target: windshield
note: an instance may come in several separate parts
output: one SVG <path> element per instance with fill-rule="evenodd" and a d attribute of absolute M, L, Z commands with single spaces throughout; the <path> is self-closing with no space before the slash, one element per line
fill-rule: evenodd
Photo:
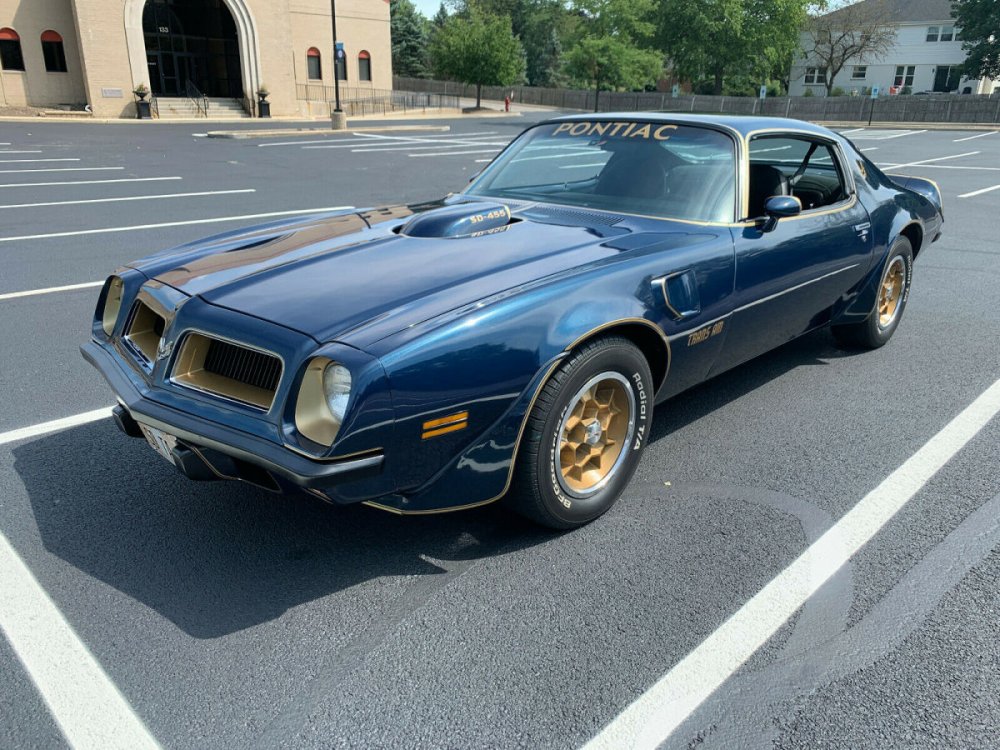
<path fill-rule="evenodd" d="M 734 141 L 725 134 L 705 128 L 652 122 L 594 120 L 552 123 L 533 128 L 522 135 L 464 192 L 469 195 L 550 202 L 612 211 L 704 222 L 729 222 L 733 220 L 736 176 Z"/>

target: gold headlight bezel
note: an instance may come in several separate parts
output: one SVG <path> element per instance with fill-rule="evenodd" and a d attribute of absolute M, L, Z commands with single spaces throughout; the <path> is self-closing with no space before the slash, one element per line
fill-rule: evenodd
<path fill-rule="evenodd" d="M 315 357 L 308 363 L 300 385 L 296 399 L 295 412 L 295 423 L 297 431 L 303 436 L 320 445 L 331 446 L 336 439 L 342 424 L 335 416 L 330 409 L 323 382 L 326 369 L 332 365 L 344 365 L 326 357 Z"/>
<path fill-rule="evenodd" d="M 119 276 L 113 276 L 108 279 L 108 284 L 101 316 L 102 328 L 108 337 L 112 336 L 120 314 L 124 292 L 124 282 Z"/>

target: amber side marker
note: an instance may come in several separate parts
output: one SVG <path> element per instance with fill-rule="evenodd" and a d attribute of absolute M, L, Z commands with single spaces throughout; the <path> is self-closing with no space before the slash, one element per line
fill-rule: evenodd
<path fill-rule="evenodd" d="M 426 439 L 452 432 L 464 429 L 468 426 L 468 412 L 464 411 L 455 414 L 427 421 L 423 423 L 423 430 L 422 439 Z"/>

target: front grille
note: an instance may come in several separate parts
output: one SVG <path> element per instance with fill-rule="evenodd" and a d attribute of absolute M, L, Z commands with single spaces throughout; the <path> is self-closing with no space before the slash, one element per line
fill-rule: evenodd
<path fill-rule="evenodd" d="M 165 321 L 162 316 L 140 300 L 136 304 L 131 314 L 124 338 L 129 347 L 147 366 L 152 364 L 156 359 L 157 349 L 165 327 Z"/>
<path fill-rule="evenodd" d="M 172 379 L 175 383 L 230 400 L 267 410 L 271 407 L 282 373 L 282 361 L 272 354 L 198 333 L 189 333 L 185 337 L 174 367 Z"/>
<path fill-rule="evenodd" d="M 281 374 L 281 363 L 276 357 L 259 351 L 249 349 L 219 340 L 211 340 L 204 364 L 205 371 L 248 385 L 270 391 L 275 391 Z"/>

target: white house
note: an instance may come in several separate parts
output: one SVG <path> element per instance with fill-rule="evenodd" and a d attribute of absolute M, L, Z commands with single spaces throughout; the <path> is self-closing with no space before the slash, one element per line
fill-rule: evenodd
<path fill-rule="evenodd" d="M 848 62 L 834 80 L 834 85 L 849 94 L 877 87 L 884 93 L 952 92 L 976 94 L 990 94 L 1000 89 L 1000 83 L 989 79 L 969 80 L 959 76 L 958 68 L 966 58 L 952 15 L 951 0 L 862 0 L 862 4 L 878 4 L 888 23 L 896 29 L 894 44 L 885 55 Z M 825 70 L 819 62 L 805 59 L 800 55 L 791 69 L 789 91 L 791 96 L 802 96 L 808 89 L 818 96 L 826 95 Z M 808 32 L 803 32 L 801 48 L 810 49 Z M 833 11 L 830 16 L 834 18 L 842 11 Z"/>

